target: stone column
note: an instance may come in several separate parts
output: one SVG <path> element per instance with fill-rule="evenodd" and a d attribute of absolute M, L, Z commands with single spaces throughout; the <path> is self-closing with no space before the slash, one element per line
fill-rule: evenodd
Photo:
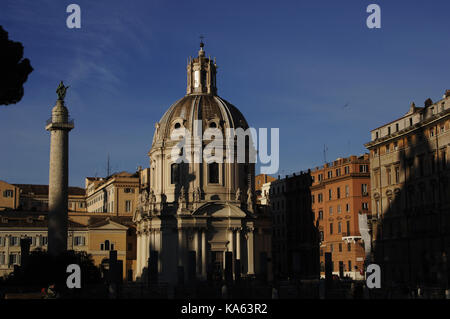
<path fill-rule="evenodd" d="M 136 273 L 135 275 L 136 277 L 140 275 L 141 269 L 141 256 L 140 252 L 141 244 L 141 235 L 139 231 L 137 233 L 137 245 L 136 250 L 137 254 L 136 267 Z"/>
<path fill-rule="evenodd" d="M 180 228 L 178 228 L 178 255 L 177 253 L 178 257 L 178 266 L 183 266 L 183 255 L 184 251 L 183 246 L 183 230 Z"/>
<path fill-rule="evenodd" d="M 58 99 L 52 111 L 52 116 L 51 120 L 47 122 L 46 130 L 50 131 L 51 138 L 50 147 L 49 182 L 49 193 L 48 197 L 49 201 L 48 226 L 48 251 L 50 255 L 57 256 L 63 254 L 67 249 L 68 215 L 68 157 L 69 143 L 68 135 L 69 131 L 74 128 L 73 122 L 69 121 L 69 114 L 62 99 Z"/>
<path fill-rule="evenodd" d="M 240 248 L 241 242 L 240 244 L 240 239 L 241 233 L 240 235 L 240 231 L 239 227 L 236 231 L 236 259 L 239 259 L 240 261 L 240 252 L 241 246 Z"/>
<path fill-rule="evenodd" d="M 206 243 L 206 230 L 204 229 L 201 230 L 202 236 L 202 241 L 201 246 L 202 244 L 201 250 L 201 254 L 202 272 L 202 278 L 205 279 L 206 277 L 206 266 L 207 268 L 206 261 L 207 252 Z"/>
<path fill-rule="evenodd" d="M 254 252 L 253 233 L 253 228 L 250 228 L 248 231 L 247 235 L 248 237 L 247 241 L 248 253 L 248 270 L 247 274 L 254 274 Z"/>
<path fill-rule="evenodd" d="M 144 258 L 143 263 L 143 267 L 148 269 L 149 248 L 150 234 L 148 229 L 146 229 L 144 233 L 145 238 L 144 241 L 144 255 L 143 253 Z"/>
<path fill-rule="evenodd" d="M 156 232 L 155 236 L 156 240 L 155 243 L 155 250 L 158 251 L 158 268 L 158 272 L 161 272 L 161 231 L 162 230 L 158 229 L 154 231 Z"/>
<path fill-rule="evenodd" d="M 198 233 L 198 229 L 195 228 L 194 231 L 194 245 L 195 249 L 194 249 L 196 253 L 196 274 L 199 275 L 200 273 L 200 255 Z"/>

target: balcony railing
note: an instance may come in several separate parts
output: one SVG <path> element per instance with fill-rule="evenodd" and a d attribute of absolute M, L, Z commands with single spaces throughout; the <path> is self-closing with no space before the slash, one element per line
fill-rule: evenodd
<path fill-rule="evenodd" d="M 68 118 L 67 122 L 53 122 L 53 118 L 51 117 L 46 121 L 46 125 L 53 124 L 51 123 L 58 124 L 68 124 L 72 125 L 74 124 L 74 120 L 72 118 Z"/>

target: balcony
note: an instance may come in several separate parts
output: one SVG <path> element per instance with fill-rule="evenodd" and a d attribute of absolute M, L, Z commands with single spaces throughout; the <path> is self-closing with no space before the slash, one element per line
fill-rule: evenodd
<path fill-rule="evenodd" d="M 50 125 L 51 124 L 68 124 L 73 126 L 74 124 L 74 120 L 72 118 L 68 118 L 67 122 L 52 122 L 52 117 L 50 117 L 46 122 L 46 126 Z"/>

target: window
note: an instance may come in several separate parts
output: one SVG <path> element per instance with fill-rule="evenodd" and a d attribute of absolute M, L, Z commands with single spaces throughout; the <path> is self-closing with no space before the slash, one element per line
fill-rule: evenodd
<path fill-rule="evenodd" d="M 318 176 L 318 180 L 319 182 L 323 180 L 323 174 L 319 174 Z"/>
<path fill-rule="evenodd" d="M 340 199 L 340 196 L 341 192 L 340 191 L 340 187 L 338 187 L 337 190 L 337 198 Z"/>
<path fill-rule="evenodd" d="M 48 243 L 48 238 L 47 236 L 43 236 L 41 240 L 41 244 L 42 246 L 46 246 Z"/>
<path fill-rule="evenodd" d="M 105 240 L 104 245 L 104 250 L 110 250 L 110 244 L 109 240 Z"/>
<path fill-rule="evenodd" d="M 329 200 L 332 200 L 332 191 L 333 190 L 329 189 Z"/>
<path fill-rule="evenodd" d="M 434 137 L 434 128 L 432 128 L 431 130 L 430 128 L 429 135 L 430 137 Z"/>
<path fill-rule="evenodd" d="M 348 198 L 349 196 L 349 187 L 347 184 L 345 187 L 345 197 Z"/>
<path fill-rule="evenodd" d="M 19 264 L 19 260 L 18 256 L 20 255 L 16 254 L 10 254 L 9 257 L 9 263 L 10 265 L 14 265 Z"/>
<path fill-rule="evenodd" d="M 397 167 L 395 167 L 395 182 L 397 185 L 400 181 L 400 169 L 397 165 Z"/>
<path fill-rule="evenodd" d="M 347 236 L 350 236 L 350 221 L 348 220 L 346 221 L 347 231 Z"/>
<path fill-rule="evenodd" d="M 337 208 L 338 215 L 339 214 L 341 213 L 341 205 L 338 205 Z"/>
<path fill-rule="evenodd" d="M 329 213 L 331 217 L 333 213 L 333 208 L 331 205 L 329 208 Z"/>
<path fill-rule="evenodd" d="M 332 174 L 333 176 L 332 171 L 328 171 L 328 177 L 329 179 L 332 178 Z"/>
<path fill-rule="evenodd" d="M 350 253 L 351 249 L 351 243 L 348 243 L 347 245 L 347 249 Z"/>
<path fill-rule="evenodd" d="M 341 169 L 339 168 L 337 169 L 336 170 L 336 176 L 340 176 L 341 174 Z"/>
<path fill-rule="evenodd" d="M 349 174 L 350 172 L 350 167 L 348 166 L 347 165 L 344 169 L 345 174 Z"/>
<path fill-rule="evenodd" d="M 349 212 L 350 210 L 350 206 L 347 202 L 346 207 L 346 212 Z"/>
<path fill-rule="evenodd" d="M 10 246 L 17 246 L 19 245 L 19 241 L 18 237 L 13 236 L 11 237 L 10 238 Z"/>
<path fill-rule="evenodd" d="M 318 195 L 318 201 L 319 203 L 323 202 L 323 194 L 321 193 L 319 194 Z"/>
<path fill-rule="evenodd" d="M 339 243 L 339 252 L 342 252 L 342 243 Z"/>
<path fill-rule="evenodd" d="M 175 183 L 179 182 L 179 165 L 177 163 L 173 163 L 172 165 L 171 163 L 171 184 L 175 184 Z"/>
<path fill-rule="evenodd" d="M 342 229 L 341 222 L 338 222 L 338 233 L 341 233 L 342 231 Z M 342 251 L 341 248 L 340 251 Z"/>
<path fill-rule="evenodd" d="M 409 125 L 412 126 L 413 125 L 413 121 L 412 118 L 409 118 Z"/>
<path fill-rule="evenodd" d="M 13 190 L 5 190 L 3 194 L 4 197 L 13 197 L 14 193 Z"/>
<path fill-rule="evenodd" d="M 3 253 L 0 253 L 0 265 L 4 265 L 6 261 L 6 258 L 5 253 L 1 252 Z"/>
<path fill-rule="evenodd" d="M 77 246 L 85 246 L 85 237 L 83 236 L 76 236 L 74 239 L 74 245 Z"/>
<path fill-rule="evenodd" d="M 323 211 L 321 210 L 320 209 L 319 214 L 318 216 L 319 220 L 323 220 Z"/>
<path fill-rule="evenodd" d="M 215 184 L 219 183 L 219 168 L 218 163 L 214 162 L 209 164 L 208 165 L 208 179 L 209 183 L 215 183 Z"/>
<path fill-rule="evenodd" d="M 333 223 L 330 223 L 329 228 L 330 226 L 330 234 L 333 234 Z"/>
<path fill-rule="evenodd" d="M 351 271 L 352 269 L 352 263 L 350 259 L 348 262 L 348 271 Z"/>
<path fill-rule="evenodd" d="M 320 231 L 320 241 L 322 241 L 323 243 L 324 239 L 324 232 L 322 231 Z"/>
<path fill-rule="evenodd" d="M 364 210 L 368 210 L 368 203 L 367 202 L 363 202 L 362 205 L 362 209 Z"/>
<path fill-rule="evenodd" d="M 376 210 L 377 216 L 379 216 L 380 210 L 380 204 L 379 200 L 376 200 Z"/>
<path fill-rule="evenodd" d="M 386 170 L 387 184 L 390 185 L 391 185 L 391 170 L 392 169 L 388 168 Z"/>
<path fill-rule="evenodd" d="M 399 125 L 400 124 L 396 123 L 396 132 L 400 131 L 399 130 Z"/>
<path fill-rule="evenodd" d="M 4 237 L 0 237 L 0 247 L 3 246 L 5 246 L 5 238 Z"/>
<path fill-rule="evenodd" d="M 364 196 L 368 194 L 368 185 L 366 184 L 361 184 L 362 196 Z"/>
<path fill-rule="evenodd" d="M 368 171 L 368 165 L 360 165 L 359 169 L 360 171 L 360 173 L 367 173 Z"/>
<path fill-rule="evenodd" d="M 131 200 L 126 200 L 125 203 L 125 210 L 126 212 L 130 212 L 131 211 L 131 207 L 132 205 Z"/>
<path fill-rule="evenodd" d="M 391 133 L 391 128 L 389 125 L 388 130 L 388 135 L 392 134 Z"/>

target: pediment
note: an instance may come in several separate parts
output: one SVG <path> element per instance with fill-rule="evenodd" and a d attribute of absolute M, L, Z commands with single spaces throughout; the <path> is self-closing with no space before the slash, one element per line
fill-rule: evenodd
<path fill-rule="evenodd" d="M 206 203 L 197 209 L 193 214 L 197 216 L 207 216 L 225 218 L 243 218 L 248 217 L 246 213 L 238 207 L 234 205 L 226 203 Z"/>

